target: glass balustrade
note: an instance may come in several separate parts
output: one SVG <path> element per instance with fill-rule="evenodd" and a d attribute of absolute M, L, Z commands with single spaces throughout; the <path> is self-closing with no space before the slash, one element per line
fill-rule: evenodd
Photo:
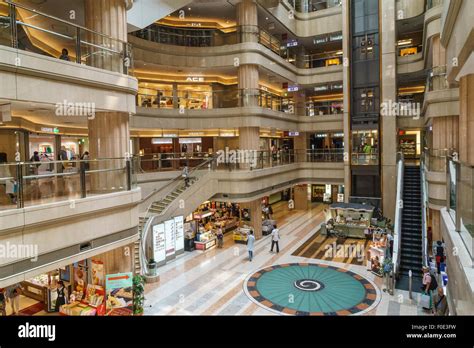
<path fill-rule="evenodd" d="M 0 163 L 0 210 L 12 209 L 63 201 L 68 201 L 93 196 L 97 196 L 110 193 L 130 190 L 136 186 L 131 159 L 121 158 L 112 158 L 111 159 L 89 160 L 50 161 L 48 160 L 34 162 Z"/>
<path fill-rule="evenodd" d="M 132 52 L 131 46 L 127 43 L 85 28 L 53 16 L 45 14 L 17 3 L 6 2 L 0 8 L 0 44 L 50 57 L 120 73 L 128 74 L 133 67 Z"/>

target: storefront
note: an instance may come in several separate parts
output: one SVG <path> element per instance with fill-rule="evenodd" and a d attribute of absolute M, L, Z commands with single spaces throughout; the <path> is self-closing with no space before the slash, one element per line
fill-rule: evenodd
<path fill-rule="evenodd" d="M 398 135 L 399 150 L 401 151 L 406 159 L 419 159 L 421 155 L 421 131 L 417 130 L 411 130 L 413 131 L 405 130 L 399 130 Z"/>
<path fill-rule="evenodd" d="M 329 149 L 344 149 L 344 134 L 341 132 L 335 132 L 333 133 L 317 133 L 310 136 L 310 145 L 312 150 Z"/>
<path fill-rule="evenodd" d="M 21 283 L 23 295 L 33 300 L 37 303 L 23 311 L 23 315 L 35 315 L 34 308 L 41 309 L 45 312 L 68 316 L 133 315 L 133 304 L 132 273 L 107 274 L 106 258 L 103 254 L 64 267 L 47 273 L 36 276 Z M 113 280 L 119 277 L 121 286 L 117 288 Z"/>
<path fill-rule="evenodd" d="M 312 184 L 311 187 L 311 202 L 321 202 L 329 204 L 337 202 L 344 202 L 344 185 L 336 185 L 324 184 L 326 185 L 318 184 Z"/>

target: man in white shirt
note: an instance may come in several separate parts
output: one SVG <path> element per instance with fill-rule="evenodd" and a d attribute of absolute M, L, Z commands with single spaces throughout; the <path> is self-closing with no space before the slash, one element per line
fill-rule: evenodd
<path fill-rule="evenodd" d="M 278 254 L 279 252 L 279 239 L 280 241 L 279 230 L 276 226 L 273 226 L 273 229 L 271 235 L 272 241 L 271 248 L 270 252 L 273 252 L 274 245 L 276 245 L 276 249 Z"/>
<path fill-rule="evenodd" d="M 252 229 L 249 233 L 247 241 L 247 248 L 249 256 L 249 261 L 252 261 L 253 257 L 254 247 L 255 238 L 253 234 L 253 233 Z"/>

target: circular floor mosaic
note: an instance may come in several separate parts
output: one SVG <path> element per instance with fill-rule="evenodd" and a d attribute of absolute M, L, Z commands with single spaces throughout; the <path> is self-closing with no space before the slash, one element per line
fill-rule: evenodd
<path fill-rule="evenodd" d="M 346 315 L 361 314 L 371 309 L 376 305 L 376 301 L 379 297 L 376 288 L 370 281 L 355 273 L 345 269 L 322 264 L 300 263 L 291 263 L 271 266 L 260 270 L 250 276 L 244 285 L 245 292 L 254 302 L 275 312 L 290 315 Z"/>

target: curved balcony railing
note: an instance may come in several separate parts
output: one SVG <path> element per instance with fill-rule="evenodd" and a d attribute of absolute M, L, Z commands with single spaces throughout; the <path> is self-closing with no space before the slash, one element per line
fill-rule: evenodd
<path fill-rule="evenodd" d="M 219 157 L 219 152 L 211 153 L 194 152 L 186 153 L 163 153 L 147 154 L 134 157 L 134 162 L 133 167 L 135 173 L 143 173 L 181 170 L 185 165 L 190 168 L 194 168 L 199 166 L 213 157 L 217 158 L 216 164 L 214 169 L 219 170 L 228 170 L 232 171 L 239 170 L 261 169 L 296 163 L 312 163 L 335 162 L 343 162 L 344 158 L 344 149 L 316 149 L 314 150 L 283 150 L 269 151 L 249 150 L 240 152 L 240 157 L 235 161 L 229 160 L 230 157 L 226 157 L 226 152 L 222 153 L 222 157 Z M 228 150 L 227 154 L 230 156 L 233 150 Z M 239 152 L 236 149 L 236 156 Z"/>
<path fill-rule="evenodd" d="M 58 18 L 27 7 L 21 4 L 5 1 L 9 6 L 0 7 L 0 44 L 43 55 L 111 71 L 128 74 L 133 65 L 131 45 L 125 42 Z M 67 55 L 63 54 L 64 48 L 68 51 Z"/>
<path fill-rule="evenodd" d="M 426 5 L 426 10 L 428 10 L 435 7 L 440 5 L 442 4 L 442 0 L 427 0 Z"/>
<path fill-rule="evenodd" d="M 253 106 L 257 106 L 270 109 L 276 111 L 288 113 L 294 113 L 293 99 L 289 97 L 283 97 L 273 93 L 260 89 L 243 89 L 231 88 L 224 90 L 211 91 L 207 92 L 197 91 L 184 91 L 158 90 L 146 88 L 147 93 L 139 92 L 137 96 L 137 106 L 149 108 L 166 109 L 178 109 L 182 110 L 201 109 L 233 108 L 238 107 Z"/>
<path fill-rule="evenodd" d="M 332 66 L 342 64 L 342 54 L 341 50 L 334 51 L 315 54 L 307 54 L 303 55 L 297 54 L 293 46 L 296 42 L 291 40 L 285 41 L 279 39 L 267 31 L 257 26 L 239 26 L 220 29 L 178 28 L 154 24 L 146 28 L 130 34 L 142 39 L 162 44 L 190 47 L 212 47 L 238 44 L 248 42 L 256 42 L 266 47 L 288 62 L 300 68 L 308 69 Z"/>
<path fill-rule="evenodd" d="M 334 7 L 341 6 L 342 4 L 342 0 L 288 0 L 289 5 L 294 8 L 295 11 L 302 13 L 309 13 L 318 11 Z"/>
<path fill-rule="evenodd" d="M 257 106 L 280 112 L 312 117 L 342 114 L 344 111 L 342 100 L 324 101 L 312 101 L 295 103 L 292 96 L 284 97 L 267 91 L 262 89 L 243 89 L 231 88 L 224 90 L 215 90 L 206 92 L 194 90 L 190 91 L 174 91 L 171 89 L 160 89 L 144 88 L 143 91 L 138 93 L 136 99 L 136 105 L 145 108 L 164 109 L 198 110 L 230 108 L 249 106 Z"/>
<path fill-rule="evenodd" d="M 0 210 L 5 210 L 21 208 L 42 204 L 79 199 L 113 192 L 128 191 L 136 186 L 136 181 L 132 167 L 131 159 L 125 158 L 112 158 L 89 160 L 50 161 L 43 156 L 40 161 L 7 163 L 0 164 Z"/>

